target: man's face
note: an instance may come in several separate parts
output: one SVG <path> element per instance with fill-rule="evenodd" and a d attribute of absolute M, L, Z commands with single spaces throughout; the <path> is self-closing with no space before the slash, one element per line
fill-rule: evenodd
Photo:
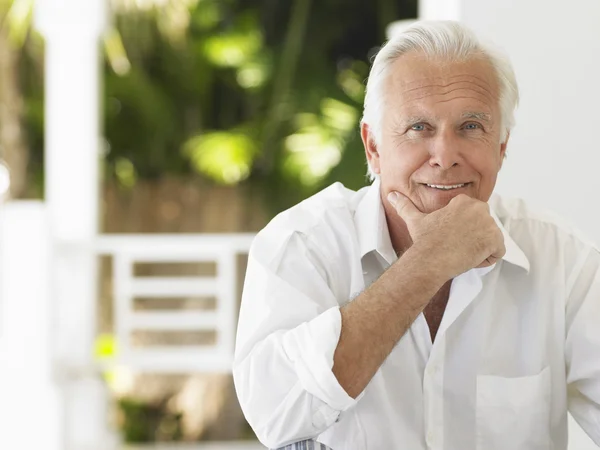
<path fill-rule="evenodd" d="M 380 141 L 376 146 L 368 125 L 363 125 L 362 134 L 368 160 L 373 171 L 380 176 L 383 200 L 391 190 L 399 191 L 410 199 L 422 212 L 429 213 L 446 206 L 452 198 L 462 193 L 485 202 L 491 196 L 504 155 L 506 144 L 501 142 L 501 121 L 498 97 L 498 84 L 488 61 L 480 59 L 457 63 L 432 62 L 416 52 L 399 57 L 391 67 L 384 83 L 384 104 Z"/>

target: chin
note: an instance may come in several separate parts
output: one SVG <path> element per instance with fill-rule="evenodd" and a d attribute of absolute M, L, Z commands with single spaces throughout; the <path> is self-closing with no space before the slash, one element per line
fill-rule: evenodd
<path fill-rule="evenodd" d="M 448 205 L 449 201 L 444 203 L 438 202 L 434 203 L 430 202 L 426 203 L 422 208 L 420 208 L 423 213 L 428 214 L 429 214 L 436 211 L 441 209 Z"/>
<path fill-rule="evenodd" d="M 461 194 L 464 194 L 474 198 L 475 196 L 468 190 L 461 189 L 456 192 L 450 191 L 446 192 L 442 191 L 433 193 L 428 193 L 428 195 L 423 198 L 421 203 L 423 207 L 422 212 L 426 213 L 430 213 L 436 211 L 445 207 L 449 204 L 452 199 Z"/>

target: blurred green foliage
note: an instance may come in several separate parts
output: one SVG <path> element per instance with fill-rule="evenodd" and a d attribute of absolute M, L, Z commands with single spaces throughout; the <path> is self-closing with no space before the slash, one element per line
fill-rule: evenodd
<path fill-rule="evenodd" d="M 351 189 L 365 185 L 366 166 L 358 128 L 370 58 L 385 39 L 385 26 L 395 20 L 416 16 L 417 0 L 294 0 L 287 2 L 272 0 L 147 0 L 142 1 L 112 0 L 114 21 L 104 40 L 106 60 L 104 69 L 105 177 L 116 180 L 125 189 L 132 188 L 137 181 L 157 179 L 166 175 L 206 177 L 220 184 L 253 186 L 261 191 L 274 212 L 290 206 L 334 181 L 341 181 Z M 22 69 L 27 111 L 28 142 L 32 148 L 32 178 L 41 184 L 43 111 L 41 78 L 42 60 L 41 43 L 29 38 Z"/>
<path fill-rule="evenodd" d="M 123 438 L 126 443 L 140 443 L 180 441 L 182 436 L 182 414 L 169 412 L 165 401 L 154 404 L 130 398 L 125 398 L 118 401 L 118 405 L 120 413 L 119 428 L 123 434 Z"/>

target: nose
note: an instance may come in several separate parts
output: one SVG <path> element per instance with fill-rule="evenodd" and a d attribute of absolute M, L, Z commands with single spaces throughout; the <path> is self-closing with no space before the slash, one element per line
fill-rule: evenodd
<path fill-rule="evenodd" d="M 459 164 L 461 160 L 460 144 L 452 132 L 441 132 L 434 137 L 431 142 L 429 164 L 433 167 L 441 168 L 445 170 L 450 168 Z"/>

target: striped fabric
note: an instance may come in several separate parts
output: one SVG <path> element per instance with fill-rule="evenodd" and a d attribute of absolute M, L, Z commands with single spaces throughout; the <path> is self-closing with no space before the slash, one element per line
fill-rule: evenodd
<path fill-rule="evenodd" d="M 307 440 L 294 443 L 278 449 L 276 450 L 333 450 L 329 447 L 328 447 L 321 443 L 315 441 L 311 439 L 312 440 Z"/>

